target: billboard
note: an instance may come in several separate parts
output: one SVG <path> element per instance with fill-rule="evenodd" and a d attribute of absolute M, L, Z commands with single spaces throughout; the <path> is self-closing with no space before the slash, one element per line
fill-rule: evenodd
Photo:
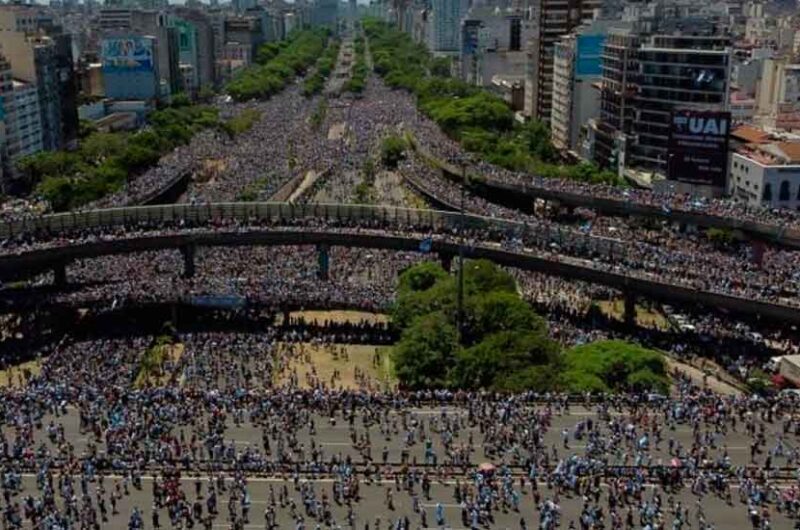
<path fill-rule="evenodd" d="M 692 184 L 724 187 L 728 168 L 728 146 L 731 118 L 730 112 L 681 110 L 676 110 L 671 114 L 668 147 L 668 179 Z"/>
<path fill-rule="evenodd" d="M 576 75 L 580 77 L 597 76 L 601 76 L 601 58 L 606 36 L 602 35 L 577 35 L 577 53 L 575 70 Z"/>
<path fill-rule="evenodd" d="M 102 43 L 102 57 L 104 73 L 109 72 L 150 72 L 154 71 L 153 38 L 133 36 L 125 37 L 104 39 Z"/>

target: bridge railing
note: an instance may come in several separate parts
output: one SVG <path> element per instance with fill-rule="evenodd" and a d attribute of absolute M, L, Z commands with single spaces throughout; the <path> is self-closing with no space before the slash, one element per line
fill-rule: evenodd
<path fill-rule="evenodd" d="M 272 224 L 291 224 L 315 220 L 338 224 L 354 222 L 363 225 L 379 224 L 383 226 L 408 227 L 455 235 L 463 224 L 465 230 L 482 229 L 507 239 L 522 238 L 529 244 L 534 243 L 544 248 L 553 246 L 608 255 L 621 256 L 626 253 L 626 245 L 618 240 L 591 235 L 561 227 L 541 227 L 515 221 L 446 211 L 385 206 L 334 204 L 299 204 L 279 202 L 235 202 L 227 203 L 180 204 L 137 206 L 45 215 L 0 224 L 0 238 L 31 236 L 55 236 L 101 228 L 134 227 L 141 225 L 164 224 L 211 225 L 224 222 L 260 222 Z"/>

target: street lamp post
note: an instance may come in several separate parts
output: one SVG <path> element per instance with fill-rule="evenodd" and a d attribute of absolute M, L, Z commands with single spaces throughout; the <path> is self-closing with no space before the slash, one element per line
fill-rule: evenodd
<path fill-rule="evenodd" d="M 464 231 L 465 209 L 466 160 L 461 160 L 461 173 L 459 231 L 459 245 L 458 249 L 459 253 L 458 270 L 457 313 L 457 328 L 459 336 L 459 342 L 463 337 L 463 310 L 464 288 L 464 273 L 463 269 L 464 263 Z"/>

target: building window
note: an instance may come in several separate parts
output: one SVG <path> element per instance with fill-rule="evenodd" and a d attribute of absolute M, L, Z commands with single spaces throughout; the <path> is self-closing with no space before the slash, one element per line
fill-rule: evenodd
<path fill-rule="evenodd" d="M 790 200 L 790 186 L 788 181 L 786 180 L 781 182 L 779 194 L 779 201 L 786 201 Z"/>
<path fill-rule="evenodd" d="M 771 202 L 772 198 L 771 185 L 771 183 L 765 183 L 763 192 L 762 196 L 762 200 L 765 201 Z"/>

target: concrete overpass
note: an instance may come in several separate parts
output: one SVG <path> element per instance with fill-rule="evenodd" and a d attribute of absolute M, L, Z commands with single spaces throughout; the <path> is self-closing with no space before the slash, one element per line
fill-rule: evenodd
<path fill-rule="evenodd" d="M 572 207 L 583 207 L 609 215 L 649 217 L 662 219 L 688 226 L 729 229 L 740 232 L 750 238 L 770 242 L 784 247 L 800 249 L 800 229 L 775 224 L 763 223 L 684 210 L 666 210 L 658 206 L 645 204 L 627 200 L 599 197 L 588 194 L 561 190 L 556 190 L 534 185 L 512 183 L 490 178 L 480 174 L 468 173 L 468 185 L 475 194 L 487 200 L 532 213 L 534 200 L 538 199 Z M 440 168 L 445 176 L 455 182 L 461 182 L 462 170 L 449 162 L 437 158 L 426 148 L 414 141 L 415 151 L 430 163 Z"/>
<path fill-rule="evenodd" d="M 67 268 L 71 261 L 107 255 L 166 249 L 180 249 L 184 258 L 184 275 L 194 275 L 195 249 L 204 246 L 315 245 L 322 254 L 333 246 L 419 251 L 421 240 L 431 233 L 438 234 L 431 241 L 429 252 L 436 253 L 447 265 L 460 251 L 455 236 L 462 218 L 459 214 L 440 211 L 354 205 L 298 205 L 282 203 L 217 203 L 199 205 L 170 205 L 111 209 L 50 215 L 0 225 L 0 237 L 64 238 L 74 233 L 101 229 L 108 233 L 119 232 L 116 237 L 63 244 L 49 248 L 35 248 L 15 254 L 0 255 L 0 279 L 27 277 L 49 270 L 55 271 L 55 284 L 65 285 L 68 279 Z M 800 323 L 800 307 L 695 289 L 648 278 L 632 276 L 604 269 L 588 260 L 504 249 L 496 242 L 511 232 L 521 234 L 528 228 L 516 222 L 465 215 L 463 219 L 465 228 L 478 227 L 487 231 L 490 238 L 483 242 L 464 245 L 463 252 L 467 258 L 486 258 L 501 265 L 609 286 L 625 293 L 628 311 L 632 314 L 634 297 L 641 296 L 672 303 L 693 304 L 793 323 Z M 613 245 L 604 250 L 601 240 L 590 243 L 598 249 L 613 252 Z M 221 225 L 230 225 L 229 229 L 212 228 Z M 163 228 L 171 224 L 172 228 L 167 234 Z M 320 270 L 323 279 L 327 271 Z"/>

